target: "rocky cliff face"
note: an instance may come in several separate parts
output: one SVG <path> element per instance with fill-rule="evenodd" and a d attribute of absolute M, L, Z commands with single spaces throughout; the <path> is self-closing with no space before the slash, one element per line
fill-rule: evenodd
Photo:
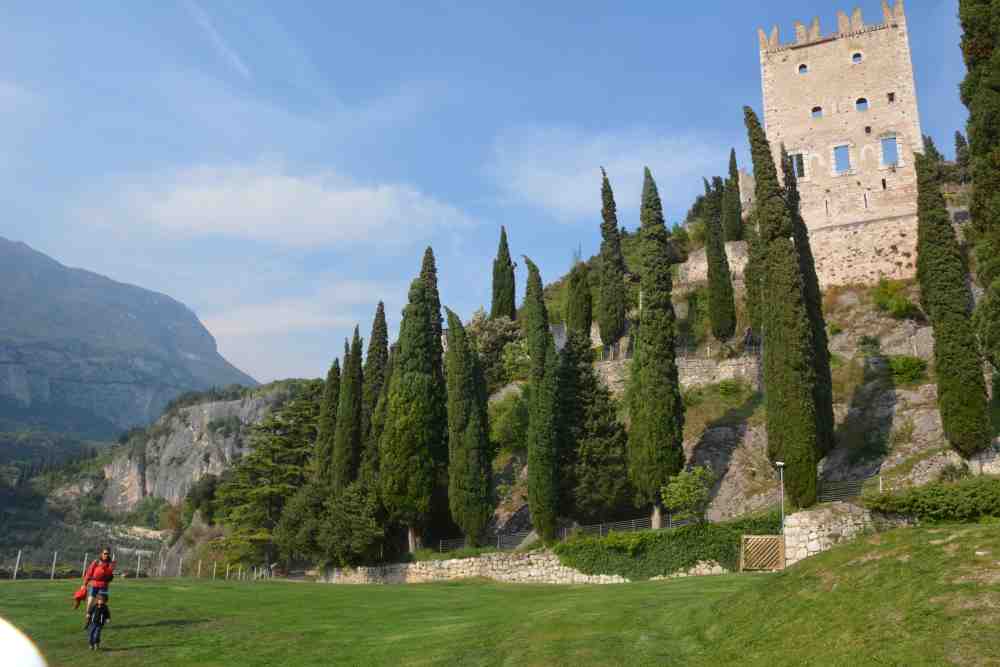
<path fill-rule="evenodd" d="M 237 400 L 207 402 L 170 410 L 146 430 L 133 435 L 128 449 L 117 456 L 103 469 L 107 484 L 103 499 L 104 507 L 113 512 L 129 512 L 146 497 L 162 498 L 173 504 L 182 502 L 192 484 L 206 474 L 219 475 L 248 450 L 249 428 L 285 402 L 294 392 L 296 383 L 287 381 L 256 388 Z"/>
<path fill-rule="evenodd" d="M 120 283 L 87 271 L 68 268 L 22 243 L 15 243 L 0 237 L 0 344 L 0 430 L 42 429 L 83 434 L 92 437 L 111 437 L 128 427 L 148 423 L 158 416 L 170 400 L 183 392 L 233 384 L 256 385 L 254 380 L 228 363 L 217 351 L 215 340 L 189 308 L 165 295 Z"/>

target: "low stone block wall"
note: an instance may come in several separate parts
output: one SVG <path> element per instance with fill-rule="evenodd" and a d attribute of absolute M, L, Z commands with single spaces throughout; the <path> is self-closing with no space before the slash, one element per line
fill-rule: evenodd
<path fill-rule="evenodd" d="M 679 381 L 683 388 L 715 384 L 725 380 L 740 380 L 759 390 L 760 383 L 760 366 L 758 358 L 754 356 L 744 356 L 731 359 L 719 360 L 704 358 L 677 358 Z M 595 363 L 595 369 L 613 395 L 619 396 L 624 393 L 628 377 L 628 366 L 631 360 L 615 360 Z"/>
<path fill-rule="evenodd" d="M 825 551 L 842 542 L 852 539 L 865 532 L 874 528 L 871 514 L 868 510 L 849 503 L 835 502 L 814 509 L 797 512 L 786 517 L 785 522 L 785 535 L 786 567 L 803 559 Z"/>
<path fill-rule="evenodd" d="M 629 583 L 629 579 L 616 575 L 586 575 L 574 569 L 561 565 L 556 555 L 548 550 L 526 553 L 497 553 L 471 558 L 420 562 L 348 569 L 329 568 L 319 578 L 322 583 L 345 584 L 406 584 L 440 582 L 479 577 L 510 583 L 566 584 L 610 584 Z M 688 570 L 655 579 L 662 579 L 723 574 L 728 572 L 713 561 L 702 561 Z"/>

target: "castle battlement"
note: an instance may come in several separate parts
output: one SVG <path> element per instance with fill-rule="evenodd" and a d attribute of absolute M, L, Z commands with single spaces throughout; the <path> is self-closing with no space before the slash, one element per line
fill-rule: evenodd
<path fill-rule="evenodd" d="M 903 0 L 896 0 L 894 5 L 890 5 L 888 0 L 882 0 L 883 19 L 882 23 L 869 26 L 865 25 L 861 8 L 855 8 L 850 15 L 843 11 L 837 11 L 837 32 L 823 36 L 819 17 L 814 17 L 809 27 L 797 20 L 794 25 L 795 41 L 787 44 L 782 44 L 780 40 L 780 29 L 775 24 L 769 34 L 759 27 L 758 35 L 761 52 L 774 52 L 803 47 L 844 38 L 857 37 L 867 33 L 898 26 L 906 20 Z"/>

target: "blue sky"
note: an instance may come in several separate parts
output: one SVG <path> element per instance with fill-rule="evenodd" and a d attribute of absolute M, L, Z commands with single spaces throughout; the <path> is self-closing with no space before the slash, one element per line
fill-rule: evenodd
<path fill-rule="evenodd" d="M 357 321 L 367 338 L 376 301 L 384 299 L 393 332 L 424 247 L 431 244 L 437 254 L 442 300 L 466 319 L 490 298 L 491 263 L 501 223 L 508 227 L 513 254 L 533 257 L 547 281 L 564 274 L 578 245 L 587 256 L 599 248 L 599 166 L 606 166 L 615 189 L 621 224 L 635 228 L 643 164 L 654 170 L 669 220 L 680 220 L 701 185 L 701 176 L 725 172 L 730 145 L 747 162 L 741 106 L 760 107 L 757 28 L 779 24 L 783 41 L 791 41 L 794 21 L 820 16 L 825 34 L 836 28 L 835 11 L 852 7 L 825 0 L 768 1 L 765 9 L 730 0 L 696 2 L 423 2 L 419 3 L 227 2 L 123 3 L 96 1 L 89 3 L 6 2 L 0 33 L 0 235 L 25 242 L 61 261 L 169 294 L 190 306 L 217 338 L 222 354 L 260 380 L 323 374 Z M 963 74 L 956 0 L 908 0 L 907 7 L 923 129 L 950 155 L 953 134 L 967 120 L 956 91 Z M 878 0 L 860 2 L 869 24 L 882 20 Z M 526 275 L 518 270 L 519 300 Z"/>

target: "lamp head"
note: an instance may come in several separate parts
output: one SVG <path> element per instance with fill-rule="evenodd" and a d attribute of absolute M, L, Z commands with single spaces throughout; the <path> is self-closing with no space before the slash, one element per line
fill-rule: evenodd
<path fill-rule="evenodd" d="M 775 464 L 778 468 L 783 468 L 785 464 L 783 461 L 776 461 Z"/>

